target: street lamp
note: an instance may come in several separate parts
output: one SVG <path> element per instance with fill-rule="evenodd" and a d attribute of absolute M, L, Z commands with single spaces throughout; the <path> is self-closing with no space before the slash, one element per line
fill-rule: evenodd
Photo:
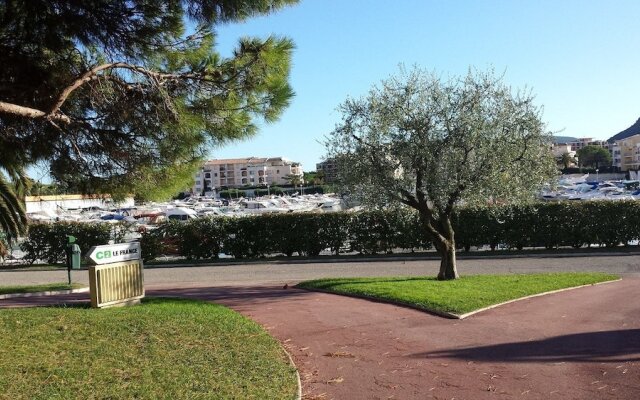
<path fill-rule="evenodd" d="M 596 169 L 596 173 L 597 177 L 596 178 L 597 182 L 599 182 L 599 169 Z"/>

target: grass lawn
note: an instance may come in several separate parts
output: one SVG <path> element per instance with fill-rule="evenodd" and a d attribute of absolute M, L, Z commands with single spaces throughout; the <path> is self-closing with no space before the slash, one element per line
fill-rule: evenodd
<path fill-rule="evenodd" d="M 298 287 L 309 289 L 317 289 L 334 293 L 368 297 L 412 306 L 430 311 L 451 313 L 460 315 L 492 305 L 519 298 L 548 291 L 613 280 L 618 279 L 615 275 L 599 273 L 551 273 L 547 274 L 501 275 L 480 275 L 464 276 L 457 280 L 441 281 L 431 277 L 392 277 L 370 278 L 342 278 L 313 280 L 300 283 Z"/>
<path fill-rule="evenodd" d="M 73 289 L 79 288 L 86 287 L 86 285 L 75 283 L 73 283 L 70 285 L 66 283 L 55 283 L 51 284 L 34 285 L 12 286 L 0 286 L 0 295 L 4 294 L 25 293 L 43 292 L 50 291 L 68 290 Z"/>
<path fill-rule="evenodd" d="M 221 306 L 203 302 L 175 299 L 147 299 L 141 305 L 99 310 L 81 307 L 48 307 L 0 310 L 0 399 L 283 399 L 295 398 L 297 387 L 295 372 L 279 344 L 260 326 L 237 313 Z"/>

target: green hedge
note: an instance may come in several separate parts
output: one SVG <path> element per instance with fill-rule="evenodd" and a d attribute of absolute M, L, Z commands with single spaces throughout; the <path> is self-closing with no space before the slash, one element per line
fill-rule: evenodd
<path fill-rule="evenodd" d="M 520 249 L 524 247 L 542 247 L 550 249 L 562 246 L 571 246 L 577 248 L 595 243 L 612 247 L 640 239 L 640 203 L 633 201 L 589 201 L 580 202 L 539 203 L 531 205 L 503 207 L 468 208 L 459 210 L 455 220 L 456 240 L 459 246 L 467 249 L 471 246 L 488 245 L 494 247 L 500 243 L 510 248 Z"/>
<path fill-rule="evenodd" d="M 223 253 L 239 258 L 257 258 L 272 255 L 291 255 L 316 256 L 323 250 L 336 254 L 353 251 L 363 254 L 389 253 L 396 250 L 411 251 L 430 248 L 431 244 L 420 224 L 416 213 L 408 210 L 394 211 L 373 211 L 353 213 L 296 213 L 228 218 L 215 217 L 184 222 L 169 222 L 157 229 L 143 235 L 142 244 L 146 259 L 152 259 L 162 254 L 178 254 L 190 259 L 212 259 Z M 592 244 L 600 244 L 612 247 L 640 239 L 640 203 L 631 201 L 542 203 L 518 206 L 460 208 L 453 218 L 457 246 L 467 251 L 474 246 L 506 247 L 512 249 L 534 247 L 551 249 L 563 246 L 581 247 Z"/>
<path fill-rule="evenodd" d="M 142 235 L 141 242 L 144 259 L 151 260 L 163 254 L 179 255 L 192 260 L 217 258 L 221 252 L 237 258 L 257 258 L 275 255 L 315 257 L 325 250 L 335 254 L 353 251 L 363 254 L 389 253 L 396 250 L 413 251 L 432 247 L 415 212 L 408 210 L 391 211 L 372 211 L 353 213 L 299 213 L 273 214 L 235 218 L 212 217 L 186 221 L 168 221 Z M 612 247 L 640 239 L 640 202 L 626 201 L 593 201 L 583 202 L 544 203 L 516 206 L 461 208 L 453 217 L 457 247 L 468 251 L 475 246 L 506 247 L 512 249 L 534 247 L 551 249 L 563 246 L 581 247 L 592 244 L 600 244 Z M 93 245 L 105 244 L 110 240 L 121 242 L 126 226 L 102 224 L 57 223 L 31 225 L 27 240 L 20 246 L 31 261 L 41 259 L 51 263 L 64 262 L 64 249 L 67 235 L 75 235 L 84 254 Z"/>
<path fill-rule="evenodd" d="M 108 244 L 110 240 L 121 241 L 126 228 L 120 225 L 79 223 L 71 222 L 58 222 L 54 224 L 30 224 L 28 235 L 25 241 L 20 244 L 21 250 L 25 252 L 25 258 L 31 263 L 37 260 L 43 260 L 51 264 L 65 263 L 65 250 L 67 243 L 67 235 L 71 235 L 76 237 L 76 242 L 80 247 L 83 255 L 93 246 Z"/>
<path fill-rule="evenodd" d="M 245 191 L 237 189 L 229 189 L 225 190 L 221 190 L 219 193 L 219 197 L 225 199 L 231 199 L 243 197 L 245 196 Z"/>

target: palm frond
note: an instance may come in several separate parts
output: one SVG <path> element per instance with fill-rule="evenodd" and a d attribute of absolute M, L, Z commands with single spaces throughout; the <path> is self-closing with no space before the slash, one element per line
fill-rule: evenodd
<path fill-rule="evenodd" d="M 3 174 L 0 174 L 0 229 L 6 236 L 9 242 L 13 241 L 19 236 L 26 233 L 27 225 L 27 220 L 25 210 L 16 190 L 14 184 L 6 179 Z"/>

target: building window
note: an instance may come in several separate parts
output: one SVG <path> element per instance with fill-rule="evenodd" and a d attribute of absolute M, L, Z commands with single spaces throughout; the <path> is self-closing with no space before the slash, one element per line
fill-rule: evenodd
<path fill-rule="evenodd" d="M 205 172 L 205 178 L 211 178 L 211 174 L 207 172 L 206 174 Z"/>

